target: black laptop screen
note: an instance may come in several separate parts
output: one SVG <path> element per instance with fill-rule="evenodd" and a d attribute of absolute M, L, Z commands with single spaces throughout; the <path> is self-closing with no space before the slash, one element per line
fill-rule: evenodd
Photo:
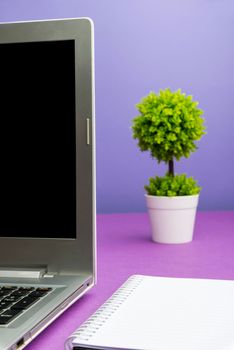
<path fill-rule="evenodd" d="M 76 238 L 76 171 L 75 130 L 75 45 L 73 40 L 59 41 L 0 44 L 0 237 L 62 238 Z"/>

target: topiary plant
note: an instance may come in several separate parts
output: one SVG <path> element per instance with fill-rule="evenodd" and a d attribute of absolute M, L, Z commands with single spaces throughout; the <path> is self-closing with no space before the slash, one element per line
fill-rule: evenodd
<path fill-rule="evenodd" d="M 197 186 L 196 181 L 191 178 L 187 178 L 185 174 L 175 176 L 174 171 L 174 159 L 179 160 L 183 156 L 188 158 L 191 152 L 194 152 L 197 148 L 195 141 L 198 141 L 205 133 L 204 119 L 200 117 L 204 112 L 197 107 L 199 103 L 192 100 L 192 96 L 188 96 L 180 90 L 173 92 L 169 89 L 161 90 L 158 95 L 152 92 L 141 100 L 136 106 L 140 114 L 133 119 L 133 138 L 138 140 L 138 145 L 141 151 L 150 151 L 152 157 L 157 159 L 159 163 L 163 160 L 168 166 L 168 172 L 164 178 L 155 177 L 155 179 L 151 178 L 149 186 L 144 186 L 148 193 L 152 195 L 175 196 L 196 194 L 199 193 L 201 188 Z"/>

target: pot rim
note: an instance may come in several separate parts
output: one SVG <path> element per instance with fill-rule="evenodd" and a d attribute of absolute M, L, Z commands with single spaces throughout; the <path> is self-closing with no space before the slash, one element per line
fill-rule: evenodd
<path fill-rule="evenodd" d="M 166 196 L 157 196 L 145 195 L 148 210 L 149 209 L 161 209 L 172 210 L 185 209 L 189 209 L 196 208 L 198 204 L 199 198 L 199 194 L 195 194 L 197 195 L 179 196 L 170 197 Z"/>
<path fill-rule="evenodd" d="M 151 195 L 145 194 L 145 197 L 152 198 L 162 198 L 166 200 L 169 199 L 167 200 L 175 199 L 179 199 L 190 198 L 194 197 L 195 198 L 199 197 L 200 193 L 198 194 L 192 195 L 176 196 L 163 196 Z"/>

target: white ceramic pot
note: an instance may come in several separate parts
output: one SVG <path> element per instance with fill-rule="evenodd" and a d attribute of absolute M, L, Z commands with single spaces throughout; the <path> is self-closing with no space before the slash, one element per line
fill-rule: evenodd
<path fill-rule="evenodd" d="M 153 241 L 160 243 L 184 243 L 192 241 L 197 206 L 198 204 L 199 195 L 186 196 L 170 197 L 166 197 L 154 196 L 146 195 L 146 201 L 150 219 L 152 230 L 152 237 Z"/>

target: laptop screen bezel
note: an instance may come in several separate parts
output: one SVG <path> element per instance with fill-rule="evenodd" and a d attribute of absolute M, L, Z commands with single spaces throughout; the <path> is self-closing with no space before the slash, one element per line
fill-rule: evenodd
<path fill-rule="evenodd" d="M 42 21 L 7 23 L 0 23 L 0 43 L 9 43 L 32 42 L 64 40 L 74 40 L 75 46 L 75 64 L 76 116 L 76 239 L 56 238 L 6 238 L 0 237 L 0 267 L 28 267 L 45 266 L 48 271 L 65 272 L 71 273 L 81 271 L 93 269 L 94 244 L 95 228 L 95 174 L 94 137 L 94 77 L 93 26 L 92 21 L 87 18 L 81 18 L 77 19 L 51 20 Z M 89 122 L 89 129 L 86 128 Z"/>

